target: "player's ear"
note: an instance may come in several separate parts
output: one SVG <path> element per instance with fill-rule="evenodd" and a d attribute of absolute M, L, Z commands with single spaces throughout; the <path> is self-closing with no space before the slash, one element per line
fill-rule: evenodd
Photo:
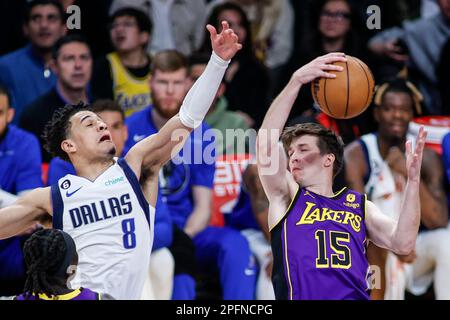
<path fill-rule="evenodd" d="M 325 163 L 325 167 L 329 167 L 334 165 L 333 164 L 335 160 L 335 155 L 332 153 L 330 153 L 326 155 Z"/>
<path fill-rule="evenodd" d="M 71 139 L 66 139 L 61 142 L 61 149 L 68 154 L 72 153 L 76 151 L 76 147 L 74 143 Z"/>

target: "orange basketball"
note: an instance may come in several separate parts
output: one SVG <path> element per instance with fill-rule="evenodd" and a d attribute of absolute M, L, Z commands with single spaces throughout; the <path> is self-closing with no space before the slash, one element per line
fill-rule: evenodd
<path fill-rule="evenodd" d="M 372 73 L 366 64 L 360 60 L 346 54 L 347 62 L 336 62 L 335 64 L 343 67 L 345 69 L 339 72 L 333 71 L 327 71 L 336 74 L 336 78 L 332 79 L 326 78 L 318 78 L 311 83 L 312 94 L 315 101 L 323 112 L 334 118 L 341 119 L 347 119 L 352 118 L 360 114 L 368 107 L 371 102 L 374 91 L 374 81 Z"/>

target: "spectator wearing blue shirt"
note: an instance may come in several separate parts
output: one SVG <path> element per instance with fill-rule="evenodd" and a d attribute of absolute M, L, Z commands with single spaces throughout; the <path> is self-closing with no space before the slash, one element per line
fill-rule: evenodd
<path fill-rule="evenodd" d="M 51 65 L 53 70 L 57 76 L 57 83 L 52 89 L 34 101 L 26 107 L 20 118 L 20 127 L 35 134 L 40 140 L 42 147 L 44 143 L 42 136 L 45 126 L 51 119 L 55 110 L 61 108 L 67 104 L 76 104 L 81 101 L 88 104 L 89 100 L 87 89 L 92 73 L 92 58 L 90 48 L 85 38 L 80 35 L 72 34 L 59 39 L 53 48 Z M 41 150 L 44 162 L 47 163 L 51 160 L 51 156 L 43 147 Z"/>
<path fill-rule="evenodd" d="M 9 123 L 14 116 L 14 110 L 10 106 L 10 99 L 8 91 L 4 87 L 0 87 L 0 207 L 7 206 L 16 200 L 17 196 L 22 194 L 29 190 L 39 187 L 43 185 L 41 177 L 41 155 L 38 141 L 35 136 Z M 22 291 L 25 278 L 25 268 L 22 251 L 22 245 L 27 236 L 18 236 L 3 240 L 0 240 L 0 296 L 3 295 L 13 294 Z"/>
<path fill-rule="evenodd" d="M 173 299 L 195 299 L 195 282 L 194 277 L 197 271 L 196 267 L 203 272 L 215 271 L 219 273 L 224 299 L 253 299 L 256 277 L 256 271 L 247 241 L 238 231 L 230 228 L 208 227 L 211 209 L 212 191 L 215 169 L 213 137 L 202 139 L 209 126 L 204 123 L 192 132 L 180 154 L 164 166 L 160 173 L 160 182 L 162 194 L 167 203 L 175 224 L 174 243 L 171 248 L 175 261 L 175 275 Z M 129 137 L 126 143 L 127 150 L 146 136 L 156 133 L 168 119 L 178 113 L 190 84 L 187 67 L 187 62 L 184 56 L 172 49 L 156 54 L 152 61 L 151 93 L 154 105 L 133 114 L 126 120 L 129 130 Z M 195 261 L 188 260 L 193 250 L 188 242 L 191 238 L 195 246 Z"/>
<path fill-rule="evenodd" d="M 167 247 L 171 245 L 172 241 L 172 221 L 167 206 L 158 192 L 155 219 L 155 233 L 150 262 L 149 278 L 144 287 L 142 299 L 158 299 L 167 300 L 171 298 L 174 266 L 173 258 Z M 116 156 L 124 155 L 124 147 L 128 134 L 127 126 L 124 122 L 125 116 L 123 109 L 115 102 L 111 100 L 97 100 L 92 106 L 92 110 L 100 116 L 106 124 L 116 147 Z M 68 174 L 76 175 L 74 167 L 71 163 L 57 157 L 52 159 L 49 166 L 48 179 L 49 185 L 57 183 L 59 179 Z"/>
<path fill-rule="evenodd" d="M 24 107 L 43 94 L 50 90 L 56 84 L 56 78 L 48 66 L 51 59 L 51 50 L 56 41 L 66 34 L 66 28 L 64 18 L 64 11 L 59 1 L 53 0 L 37 0 L 28 3 L 23 29 L 25 34 L 31 42 L 26 46 L 0 58 L 0 83 L 6 87 L 10 92 L 12 97 L 11 101 L 11 105 L 15 108 L 16 112 L 13 123 L 17 124 L 24 109 Z"/>

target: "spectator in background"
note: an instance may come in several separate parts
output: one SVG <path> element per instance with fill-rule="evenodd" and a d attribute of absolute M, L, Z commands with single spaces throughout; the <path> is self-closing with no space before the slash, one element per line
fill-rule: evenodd
<path fill-rule="evenodd" d="M 247 114 L 252 118 L 254 122 L 252 126 L 259 129 L 268 106 L 269 80 L 268 72 L 265 66 L 257 59 L 253 50 L 252 37 L 249 20 L 241 7 L 234 3 L 225 3 L 217 6 L 213 9 L 208 19 L 208 23 L 220 29 L 220 23 L 224 20 L 228 22 L 238 36 L 239 42 L 243 46 L 232 61 L 225 75 L 225 81 L 227 88 L 225 95 L 233 111 L 241 111 Z M 208 53 L 212 50 L 208 39 L 206 36 L 200 52 Z"/>
<path fill-rule="evenodd" d="M 253 299 L 256 273 L 251 263 L 251 254 L 246 240 L 238 231 L 227 228 L 208 227 L 211 209 L 212 190 L 215 168 L 211 143 L 202 138 L 209 128 L 204 122 L 192 132 L 181 153 L 163 167 L 160 173 L 160 180 L 162 195 L 166 200 L 175 225 L 174 245 L 175 267 L 179 264 L 186 265 L 186 261 L 178 260 L 177 252 L 192 252 L 192 247 L 187 247 L 190 241 L 194 241 L 196 264 L 201 272 L 219 273 L 223 292 L 223 299 Z M 185 57 L 177 51 L 162 51 L 153 57 L 152 68 L 151 89 L 153 105 L 129 117 L 126 122 L 130 131 L 126 146 L 130 148 L 143 137 L 156 133 L 170 117 L 177 114 L 189 87 L 188 66 Z M 196 268 L 185 268 L 183 273 L 176 274 L 175 278 L 173 299 L 195 299 L 195 276 Z"/>
<path fill-rule="evenodd" d="M 253 45 L 256 55 L 266 66 L 269 70 L 271 82 L 270 97 L 276 95 L 278 90 L 283 86 L 280 83 L 284 68 L 292 54 L 294 38 L 294 15 L 293 8 L 289 0 L 265 0 L 261 1 L 257 0 L 213 0 L 208 6 L 208 13 L 216 6 L 225 2 L 233 2 L 241 6 L 246 13 L 251 25 Z"/>
<path fill-rule="evenodd" d="M 348 145 L 345 150 L 346 176 L 349 187 L 359 192 L 365 192 L 369 200 L 376 204 L 385 214 L 390 214 L 392 219 L 398 219 L 401 206 L 402 196 L 406 186 L 407 175 L 404 143 L 413 137 L 407 137 L 408 124 L 412 121 L 417 101 L 416 93 L 405 80 L 396 79 L 381 86 L 377 93 L 374 114 L 379 127 L 377 132 L 365 135 L 359 140 Z M 433 279 L 436 299 L 450 299 L 450 277 L 448 273 L 450 266 L 450 251 L 447 246 L 450 241 L 450 233 L 448 227 L 448 209 L 444 187 L 442 163 L 439 157 L 433 150 L 425 148 L 422 165 L 420 186 L 421 224 L 414 252 L 407 256 L 397 256 L 371 244 L 367 252 L 370 264 L 379 266 L 383 277 L 386 273 L 386 293 L 373 290 L 372 298 L 383 299 L 403 299 L 405 287 L 415 294 L 424 294 Z"/>
<path fill-rule="evenodd" d="M 215 136 L 216 156 L 229 154 L 230 155 L 235 152 L 234 130 L 233 133 L 232 140 L 226 138 L 227 134 L 227 129 L 230 130 L 240 129 L 245 130 L 249 128 L 248 118 L 237 112 L 228 110 L 228 102 L 224 94 L 226 90 L 226 84 L 222 81 L 215 98 L 205 118 L 205 122 L 212 128 L 217 129 L 217 134 Z M 194 54 L 190 60 L 189 76 L 193 84 L 198 79 L 205 69 L 210 57 L 205 54 Z"/>
<path fill-rule="evenodd" d="M 172 244 L 172 221 L 166 204 L 161 199 L 159 192 L 156 205 L 155 224 L 155 233 L 150 262 L 149 273 L 143 291 L 142 299 L 148 300 L 161 299 L 166 300 L 171 299 L 174 267 L 174 261 L 170 251 L 166 248 Z M 124 146 L 128 136 L 128 130 L 126 125 L 124 112 L 118 104 L 110 100 L 99 100 L 92 104 L 92 111 L 99 115 L 106 124 L 116 147 L 116 157 L 124 156 Z M 71 174 L 75 175 L 75 169 L 71 163 L 56 157 L 50 162 L 48 183 L 51 185 L 58 182 L 58 180 L 67 174 Z"/>
<path fill-rule="evenodd" d="M 151 39 L 151 42 L 147 50 L 152 55 L 163 50 L 174 49 L 188 56 L 197 50 L 202 43 L 204 32 L 204 26 L 206 7 L 204 0 L 114 0 L 111 6 L 110 14 L 112 14 L 117 10 L 125 6 L 131 6 L 136 7 L 146 12 L 153 23 L 154 28 Z"/>
<path fill-rule="evenodd" d="M 91 78 L 92 70 L 92 59 L 89 46 L 84 37 L 77 35 L 69 35 L 60 39 L 53 48 L 51 66 L 53 71 L 57 77 L 57 83 L 48 92 L 41 96 L 25 108 L 20 120 L 20 127 L 35 134 L 40 140 L 43 158 L 43 162 L 49 163 L 51 159 L 50 155 L 43 147 L 44 143 L 41 136 L 47 123 L 52 117 L 54 111 L 62 107 L 67 104 L 76 104 L 81 101 L 87 103 L 89 100 L 87 89 L 88 84 Z"/>
<path fill-rule="evenodd" d="M 41 175 L 41 157 L 39 143 L 35 136 L 19 128 L 12 124 L 10 124 L 14 116 L 14 110 L 10 105 L 11 100 L 8 92 L 6 88 L 0 86 L 0 208 L 5 207 L 16 201 L 17 197 L 35 188 L 43 186 Z M 0 240 L 0 295 L 8 295 L 20 293 L 22 291 L 25 279 L 25 266 L 23 258 L 22 249 L 23 242 L 28 238 L 25 236 L 17 236 L 4 240 Z"/>
<path fill-rule="evenodd" d="M 147 106 L 151 103 L 150 88 L 149 84 L 151 59 L 145 50 L 150 39 L 150 35 L 152 31 L 152 25 L 147 15 L 138 9 L 130 7 L 124 7 L 115 11 L 110 20 L 110 35 L 115 51 L 99 59 L 95 65 L 91 84 L 92 94 L 95 99 L 109 99 L 117 101 L 124 111 L 126 116 L 130 115 L 134 112 L 138 111 Z"/>
<path fill-rule="evenodd" d="M 25 35 L 29 38 L 30 42 L 27 46 L 6 55 L 0 58 L 0 83 L 7 87 L 11 94 L 12 98 L 11 105 L 15 108 L 16 112 L 13 122 L 18 123 L 25 106 L 52 88 L 56 82 L 56 76 L 50 71 L 50 62 L 52 57 L 51 50 L 56 41 L 65 35 L 66 29 L 63 9 L 59 2 L 55 0 L 37 0 L 28 3 L 25 20 L 23 28 Z"/>
<path fill-rule="evenodd" d="M 424 110 L 426 114 L 437 115 L 444 113 L 439 95 L 438 84 L 436 69 L 441 53 L 443 47 L 450 35 L 450 0 L 438 0 L 440 8 L 440 13 L 430 18 L 422 18 L 411 21 L 405 21 L 402 27 L 396 27 L 383 31 L 372 38 L 369 42 L 369 49 L 374 53 L 383 58 L 387 58 L 392 62 L 407 65 L 410 72 L 409 76 L 413 82 L 417 84 L 418 88 L 424 96 Z"/>
<path fill-rule="evenodd" d="M 313 13 L 311 31 L 305 34 L 303 45 L 296 64 L 300 66 L 304 64 L 318 56 L 326 54 L 330 52 L 342 52 L 359 58 L 370 65 L 370 60 L 365 49 L 365 45 L 364 36 L 360 33 L 362 28 L 360 21 L 353 8 L 347 0 L 323 0 L 315 4 L 311 9 Z M 355 118 L 343 120 L 332 118 L 323 113 L 319 113 L 317 109 L 313 107 L 313 100 L 309 86 L 305 86 L 301 88 L 299 96 L 296 101 L 296 113 L 291 116 L 299 116 L 301 111 L 304 118 L 309 117 L 340 135 L 345 143 L 349 143 L 363 134 L 370 132 L 372 120 L 370 113 L 367 111 Z M 298 119 L 294 122 L 303 122 Z"/>

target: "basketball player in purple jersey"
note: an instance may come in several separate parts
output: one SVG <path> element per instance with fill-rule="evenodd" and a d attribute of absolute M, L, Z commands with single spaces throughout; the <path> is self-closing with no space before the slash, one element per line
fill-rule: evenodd
<path fill-rule="evenodd" d="M 338 61 L 346 61 L 344 53 L 331 53 L 314 60 L 296 71 L 287 85 L 269 108 L 258 134 L 258 169 L 262 184 L 269 200 L 269 223 L 274 261 L 272 277 L 276 299 L 369 299 L 368 272 L 368 263 L 365 250 L 368 240 L 401 255 L 409 254 L 414 248 L 420 220 L 419 182 L 421 161 L 426 134 L 423 128 L 420 129 L 414 152 L 410 140 L 406 144 L 408 179 L 399 220 L 395 221 L 382 214 L 375 205 L 366 199 L 366 195 L 345 188 L 334 195 L 332 187 L 333 179 L 343 165 L 343 142 L 333 132 L 317 124 L 300 124 L 286 129 L 281 136 L 283 144 L 279 143 L 280 134 L 284 126 L 301 86 L 319 77 L 332 78 L 336 76 L 328 71 L 342 71 L 341 67 L 332 64 Z"/>
<path fill-rule="evenodd" d="M 67 285 L 68 279 L 74 275 L 78 261 L 78 256 L 75 243 L 71 236 L 62 230 L 52 229 L 43 229 L 36 232 L 25 242 L 23 251 L 26 265 L 27 265 L 27 277 L 25 285 L 25 292 L 12 298 L 15 300 L 112 300 L 112 297 L 106 293 L 98 293 L 86 288 L 82 288 L 70 289 Z"/>

